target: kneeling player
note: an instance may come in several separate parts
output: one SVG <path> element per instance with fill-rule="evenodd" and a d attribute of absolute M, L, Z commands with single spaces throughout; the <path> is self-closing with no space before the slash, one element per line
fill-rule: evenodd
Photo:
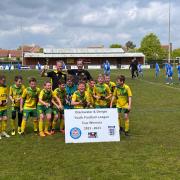
<path fill-rule="evenodd" d="M 132 96 L 131 89 L 125 83 L 125 76 L 122 75 L 117 77 L 117 85 L 114 91 L 110 106 L 111 107 L 113 106 L 113 102 L 116 97 L 117 101 L 116 106 L 118 108 L 119 116 L 120 133 L 121 132 L 123 131 L 121 116 L 121 113 L 124 113 L 125 121 L 125 135 L 128 136 L 129 134 L 129 113 L 131 109 L 131 100 Z"/>
<path fill-rule="evenodd" d="M 33 77 L 29 79 L 29 87 L 26 88 L 23 92 L 20 102 L 20 111 L 23 112 L 23 118 L 21 126 L 21 133 L 23 136 L 25 131 L 26 125 L 26 123 L 30 116 L 31 117 L 33 118 L 34 129 L 34 132 L 37 133 L 38 131 L 38 125 L 37 110 L 37 106 L 38 98 L 40 91 L 40 89 L 36 87 L 36 82 L 37 82 L 35 78 Z"/>
<path fill-rule="evenodd" d="M 18 114 L 18 134 L 21 134 L 21 130 L 22 116 L 22 112 L 20 112 L 20 100 L 23 92 L 25 88 L 23 84 L 22 86 L 22 76 L 15 76 L 15 80 L 14 78 L 15 83 L 11 86 L 10 87 L 9 97 L 12 103 L 12 111 L 11 128 L 12 128 L 11 135 L 15 135 L 16 133 L 15 129 L 15 125 L 16 113 Z"/>
<path fill-rule="evenodd" d="M 108 102 L 112 95 L 111 91 L 110 90 L 110 89 L 107 84 L 104 83 L 104 76 L 101 74 L 99 74 L 98 79 L 98 83 L 94 86 L 93 91 L 93 96 L 95 99 L 95 107 L 98 108 L 107 108 L 108 106 Z"/>
<path fill-rule="evenodd" d="M 62 107 L 60 100 L 54 94 L 51 87 L 51 83 L 48 81 L 47 80 L 44 84 L 44 89 L 42 90 L 41 91 L 39 95 L 39 100 L 37 108 L 39 116 L 39 135 L 43 137 L 47 135 L 51 135 L 51 132 L 49 132 L 49 128 L 50 124 L 52 111 L 51 106 L 51 104 L 54 97 L 58 103 L 58 105 L 56 104 L 54 105 L 57 105 L 58 109 L 61 109 Z M 45 126 L 45 130 L 43 132 L 43 122 L 46 118 Z"/>
<path fill-rule="evenodd" d="M 74 93 L 72 97 L 71 105 L 73 105 L 75 109 L 82 109 L 86 108 L 90 106 L 90 102 L 89 100 L 88 93 L 86 90 L 85 92 L 86 86 L 84 83 L 85 82 L 79 82 L 78 86 L 78 90 L 75 92 Z"/>
<path fill-rule="evenodd" d="M 4 75 L 0 75 L 0 140 L 2 136 L 9 138 L 10 136 L 6 133 L 7 121 L 7 110 L 8 94 L 8 90 L 5 84 L 6 83 L 6 79 Z"/>

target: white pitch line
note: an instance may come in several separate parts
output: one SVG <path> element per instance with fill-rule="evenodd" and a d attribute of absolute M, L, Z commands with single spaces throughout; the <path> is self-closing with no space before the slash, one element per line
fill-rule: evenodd
<path fill-rule="evenodd" d="M 137 80 L 145 82 L 150 84 L 157 85 L 163 87 L 170 88 L 171 89 L 180 90 L 180 88 L 178 88 L 166 85 L 158 83 L 152 82 L 145 80 L 141 79 L 137 79 Z"/>

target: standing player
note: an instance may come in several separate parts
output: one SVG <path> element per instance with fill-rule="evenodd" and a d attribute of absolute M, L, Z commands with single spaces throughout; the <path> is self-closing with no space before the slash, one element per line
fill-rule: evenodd
<path fill-rule="evenodd" d="M 37 108 L 39 116 L 39 134 L 42 138 L 43 137 L 47 135 L 51 135 L 51 132 L 50 134 L 49 129 L 51 117 L 52 112 L 51 105 L 52 102 L 56 105 L 58 109 L 62 109 L 62 105 L 60 100 L 53 92 L 51 88 L 51 82 L 47 81 L 44 84 L 44 89 L 42 90 L 41 91 L 39 95 L 39 100 Z M 45 130 L 43 130 L 43 123 L 45 120 Z M 54 98 L 56 100 L 58 104 L 57 104 L 52 101 Z"/>
<path fill-rule="evenodd" d="M 138 70 L 138 74 L 142 76 L 140 77 L 143 77 L 143 73 L 142 64 L 138 63 L 138 67 L 137 65 Z"/>
<path fill-rule="evenodd" d="M 60 132 L 64 133 L 64 110 L 59 110 L 54 104 L 53 109 L 54 118 L 53 120 L 51 133 L 54 134 L 55 132 L 55 128 L 58 120 L 60 117 Z M 62 104 L 62 107 L 64 107 L 66 103 L 66 95 L 65 82 L 64 80 L 60 80 L 59 83 L 59 88 L 56 88 L 54 91 L 55 96 L 57 96 L 60 100 Z"/>
<path fill-rule="evenodd" d="M 157 78 L 159 76 L 160 68 L 158 63 L 156 61 L 155 68 L 155 77 Z"/>
<path fill-rule="evenodd" d="M 12 107 L 11 128 L 12 128 L 11 135 L 15 135 L 16 133 L 15 129 L 15 125 L 16 113 L 18 114 L 18 134 L 21 134 L 21 130 L 22 116 L 22 112 L 20 110 L 20 100 L 23 92 L 25 88 L 24 84 L 23 86 L 22 84 L 22 80 L 23 80 L 22 76 L 15 76 L 15 80 L 14 78 L 15 83 L 11 86 L 10 87 L 9 97 L 11 101 Z"/>
<path fill-rule="evenodd" d="M 7 134 L 6 130 L 7 124 L 7 111 L 8 95 L 8 89 L 6 85 L 5 86 L 6 81 L 6 77 L 4 75 L 0 75 L 0 140 L 3 136 L 8 138 L 11 137 Z"/>
<path fill-rule="evenodd" d="M 173 84 L 173 65 L 171 64 L 168 65 L 167 73 L 167 77 L 168 77 L 166 85 L 167 84 Z"/>
<path fill-rule="evenodd" d="M 169 63 L 167 63 L 169 62 L 165 63 L 165 70 L 166 80 L 166 84 L 170 84 L 168 82 L 168 75 Z"/>
<path fill-rule="evenodd" d="M 73 105 L 75 109 L 83 109 L 87 107 L 89 107 L 90 103 L 89 101 L 88 92 L 84 90 L 86 89 L 84 82 L 83 84 L 83 82 L 79 82 L 78 86 L 78 90 L 77 91 L 73 93 L 71 104 L 72 105 Z"/>
<path fill-rule="evenodd" d="M 118 108 L 119 118 L 120 132 L 124 131 L 123 130 L 121 117 L 121 113 L 124 113 L 125 123 L 125 135 L 128 136 L 129 134 L 129 113 L 131 109 L 132 96 L 131 89 L 125 83 L 125 76 L 122 75 L 117 77 L 117 85 L 114 91 L 110 106 L 111 107 L 113 106 L 113 102 L 116 97 L 117 101 L 116 106 Z"/>
<path fill-rule="evenodd" d="M 178 74 L 178 78 L 180 82 L 180 63 L 179 62 L 177 68 Z"/>
<path fill-rule="evenodd" d="M 110 89 L 110 90 L 113 95 L 114 90 L 116 86 L 116 84 L 112 81 L 111 80 L 109 75 L 105 75 L 104 78 L 105 83 L 107 84 Z M 108 108 L 110 106 L 111 98 L 109 98 L 108 103 Z M 115 107 L 116 101 L 114 101 L 114 106 L 112 107 Z"/>
<path fill-rule="evenodd" d="M 98 83 L 94 86 L 93 91 L 93 96 L 95 99 L 95 107 L 98 108 L 107 108 L 108 106 L 108 102 L 112 95 L 111 91 L 110 90 L 110 89 L 107 84 L 104 83 L 104 76 L 101 74 L 99 74 L 98 77 Z"/>
<path fill-rule="evenodd" d="M 34 128 L 34 132 L 37 133 L 38 129 L 38 125 L 37 110 L 37 106 L 38 98 L 40 91 L 40 89 L 36 87 L 37 80 L 33 77 L 32 76 L 29 80 L 29 87 L 26 88 L 23 92 L 20 102 L 20 111 L 23 112 L 23 119 L 21 125 L 21 135 L 24 135 L 25 130 L 27 121 L 31 116 L 33 119 Z"/>
<path fill-rule="evenodd" d="M 104 71 L 104 75 L 110 75 L 110 64 L 108 60 L 106 60 L 106 61 L 103 65 Z"/>

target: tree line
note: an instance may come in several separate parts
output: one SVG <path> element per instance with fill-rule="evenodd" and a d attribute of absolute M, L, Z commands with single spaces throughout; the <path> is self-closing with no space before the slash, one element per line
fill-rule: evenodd
<path fill-rule="evenodd" d="M 159 60 L 168 59 L 168 48 L 163 48 L 161 44 L 160 40 L 156 34 L 152 33 L 150 33 L 143 37 L 142 41 L 141 39 L 140 47 L 138 49 L 136 46 L 132 41 L 128 41 L 126 42 L 124 47 L 126 51 L 129 52 L 141 52 L 146 56 L 146 60 L 149 61 L 155 61 Z M 171 51 L 171 59 L 176 59 L 176 57 L 180 57 L 180 48 L 178 48 Z M 110 45 L 110 48 L 122 48 L 123 46 L 121 44 L 115 43 Z"/>

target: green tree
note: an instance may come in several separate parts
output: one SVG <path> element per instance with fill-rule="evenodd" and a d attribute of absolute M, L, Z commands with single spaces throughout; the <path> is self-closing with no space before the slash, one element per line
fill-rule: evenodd
<path fill-rule="evenodd" d="M 139 50 L 145 54 L 147 60 L 161 60 L 167 58 L 167 53 L 161 46 L 161 44 L 159 38 L 153 33 L 151 33 L 147 35 L 142 39 L 140 48 Z"/>
<path fill-rule="evenodd" d="M 122 45 L 118 44 L 112 44 L 111 43 L 110 48 L 122 48 Z"/>
<path fill-rule="evenodd" d="M 173 60 L 174 59 L 176 59 L 176 57 L 180 57 L 180 48 L 176 48 L 178 49 L 174 49 L 172 53 Z"/>
<path fill-rule="evenodd" d="M 39 53 L 43 53 L 44 49 L 43 51 L 43 48 L 40 48 L 39 51 Z"/>
<path fill-rule="evenodd" d="M 127 49 L 127 51 L 134 49 L 136 46 L 132 41 L 127 41 L 125 45 Z"/>

